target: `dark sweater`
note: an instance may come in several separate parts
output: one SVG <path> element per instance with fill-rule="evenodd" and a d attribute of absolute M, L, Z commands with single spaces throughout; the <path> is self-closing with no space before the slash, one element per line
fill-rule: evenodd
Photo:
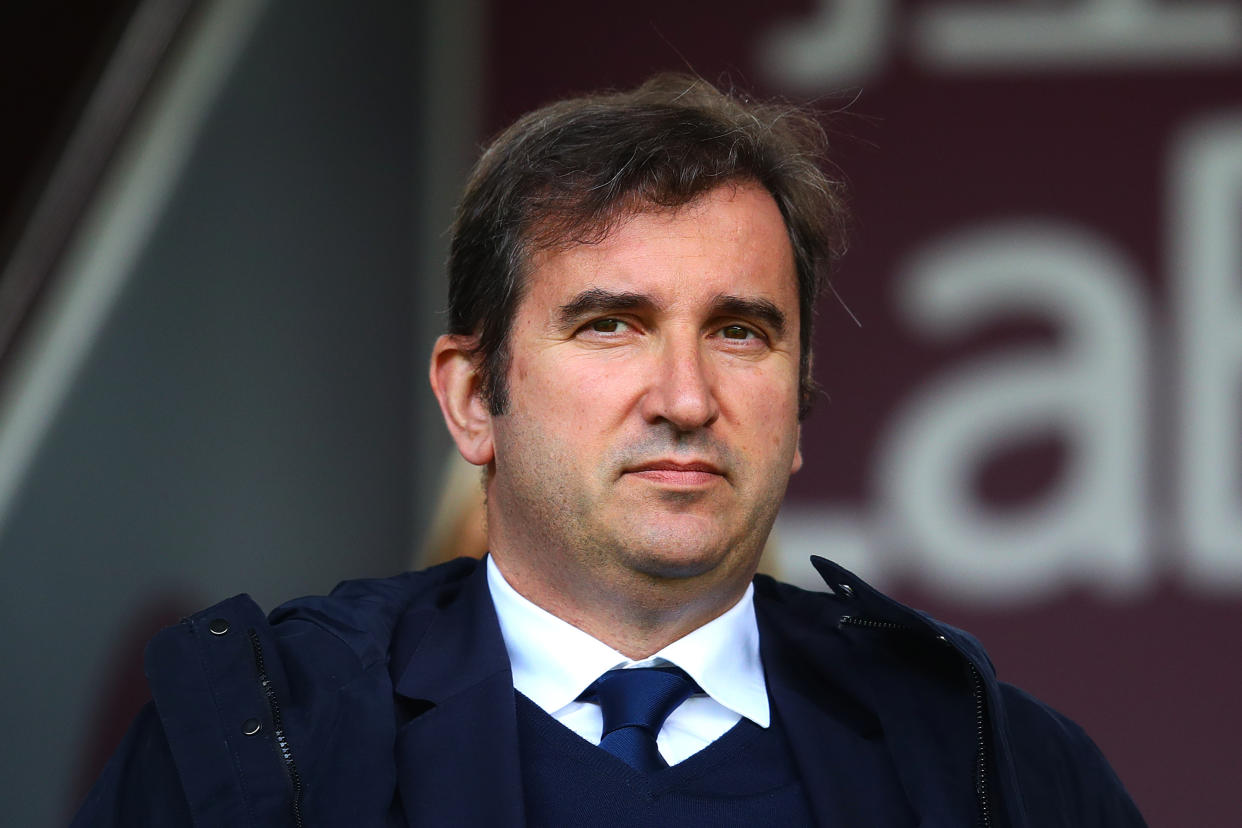
<path fill-rule="evenodd" d="M 775 718 L 767 730 L 744 719 L 715 742 L 674 766 L 646 775 L 577 735 L 519 693 L 517 705 L 519 737 L 526 812 L 530 826 L 701 826 L 810 825 L 814 823 L 783 731 Z"/>

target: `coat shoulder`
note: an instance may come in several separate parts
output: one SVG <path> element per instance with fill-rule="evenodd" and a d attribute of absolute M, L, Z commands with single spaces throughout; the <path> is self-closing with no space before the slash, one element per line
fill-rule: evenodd
<path fill-rule="evenodd" d="M 997 679 L 995 668 L 980 642 L 974 636 L 891 599 L 845 569 L 821 558 L 811 560 L 826 583 L 824 591 L 810 591 L 759 575 L 755 580 L 757 608 L 800 630 L 859 629 L 882 634 L 854 636 L 855 643 L 891 656 L 886 662 L 926 671 L 957 680 L 963 689 L 970 686 L 960 668 L 963 659 L 978 671 L 992 721 L 992 755 L 1007 805 L 1019 825 L 1040 826 L 1098 825 L 1113 828 L 1132 828 L 1146 824 L 1105 756 L 1077 723 L 1025 691 Z"/>
<path fill-rule="evenodd" d="M 427 617 L 457 593 L 463 583 L 479 564 L 473 559 L 461 558 L 424 570 L 403 573 L 392 577 L 343 581 L 327 595 L 297 598 L 278 607 L 266 618 L 285 655 L 296 657 L 315 647 L 341 650 L 344 657 L 354 659 L 357 667 L 364 670 L 388 661 L 394 637 L 401 633 L 408 635 L 411 627 L 417 627 L 418 617 Z"/>
<path fill-rule="evenodd" d="M 1058 818 L 1067 812 L 1081 817 L 1079 824 L 1139 828 L 1146 823 L 1117 775 L 1102 752 L 1080 725 L 1024 690 L 1001 681 L 998 686 L 1001 701 L 1000 714 L 1004 720 L 1000 731 L 1004 749 L 1012 759 L 1015 776 L 1024 791 L 1040 791 L 1040 796 L 1023 796 L 1030 825 L 1059 825 Z"/>
<path fill-rule="evenodd" d="M 438 606 L 458 591 L 478 562 L 461 559 L 426 570 L 385 578 L 342 582 L 328 595 L 294 599 L 266 615 L 248 595 L 238 595 L 193 615 L 157 635 L 148 646 L 145 663 L 156 715 L 147 722 L 172 761 L 195 824 L 284 824 L 305 805 L 318 813 L 339 813 L 343 824 L 379 824 L 395 784 L 391 760 L 394 725 L 389 657 L 399 639 L 415 640 Z M 145 786 L 133 774 L 101 793 L 114 802 Z M 317 760 L 324 755 L 352 756 L 351 764 L 329 767 Z M 125 764 L 151 752 L 135 746 Z"/>

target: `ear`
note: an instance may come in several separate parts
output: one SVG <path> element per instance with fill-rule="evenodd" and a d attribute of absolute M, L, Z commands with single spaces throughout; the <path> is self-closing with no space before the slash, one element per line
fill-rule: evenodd
<path fill-rule="evenodd" d="M 791 469 L 791 474 L 797 473 L 802 467 L 803 463 L 803 459 L 801 451 L 801 417 L 799 417 L 799 421 L 796 427 L 796 432 L 795 437 L 796 441 L 795 452 L 792 460 Z M 810 349 L 807 353 L 807 364 L 806 368 L 807 376 L 813 377 L 814 350 Z M 798 381 L 798 400 L 796 404 L 800 407 L 801 399 L 802 384 L 800 375 Z"/>
<path fill-rule="evenodd" d="M 441 335 L 433 348 L 430 366 L 430 381 L 449 431 L 464 459 L 475 465 L 486 465 L 494 459 L 491 416 L 480 390 L 480 381 L 470 347 L 473 341 L 469 338 L 455 335 Z"/>
<path fill-rule="evenodd" d="M 803 460 L 801 450 L 801 425 L 796 426 L 796 445 L 791 467 L 791 474 L 796 473 L 800 470 L 803 464 Z"/>

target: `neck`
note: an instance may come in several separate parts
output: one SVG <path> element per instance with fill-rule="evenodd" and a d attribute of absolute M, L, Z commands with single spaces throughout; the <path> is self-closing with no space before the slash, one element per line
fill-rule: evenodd
<path fill-rule="evenodd" d="M 742 597 L 753 573 L 728 589 L 704 589 L 705 585 L 692 579 L 662 578 L 633 573 L 628 577 L 611 577 L 603 580 L 575 577 L 571 572 L 551 582 L 543 573 L 533 573 L 523 567 L 520 559 L 512 560 L 494 549 L 492 556 L 505 579 L 514 590 L 537 606 L 580 629 L 634 661 L 644 659 L 726 612 Z"/>

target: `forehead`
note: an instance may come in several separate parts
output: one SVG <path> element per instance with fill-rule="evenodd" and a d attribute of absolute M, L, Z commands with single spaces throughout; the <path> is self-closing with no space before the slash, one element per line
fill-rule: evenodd
<path fill-rule="evenodd" d="M 720 186 L 682 207 L 628 211 L 599 240 L 536 251 L 531 257 L 525 296 L 532 306 L 547 306 L 588 287 L 654 294 L 685 303 L 697 297 L 727 294 L 761 296 L 782 305 L 797 306 L 797 282 L 794 255 L 782 214 L 770 194 L 758 184 L 740 183 Z"/>

